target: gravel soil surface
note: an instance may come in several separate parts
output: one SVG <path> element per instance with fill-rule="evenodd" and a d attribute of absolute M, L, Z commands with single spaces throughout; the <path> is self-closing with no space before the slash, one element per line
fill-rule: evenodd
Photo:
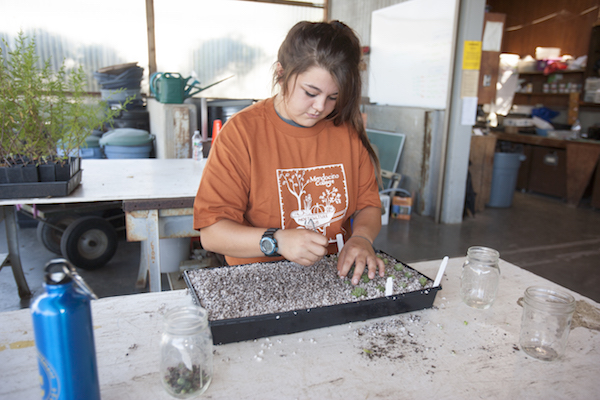
<path fill-rule="evenodd" d="M 337 256 L 331 254 L 308 268 L 288 261 L 265 263 L 258 263 L 216 268 L 191 270 L 186 272 L 193 291 L 203 307 L 208 310 L 210 321 L 253 316 L 334 305 L 384 297 L 387 278 L 393 277 L 393 295 L 407 293 L 433 287 L 433 281 L 385 253 L 378 253 L 386 265 L 386 272 L 384 278 L 378 275 L 371 281 L 365 273 L 357 286 L 352 286 L 349 278 L 340 278 L 337 273 Z"/>

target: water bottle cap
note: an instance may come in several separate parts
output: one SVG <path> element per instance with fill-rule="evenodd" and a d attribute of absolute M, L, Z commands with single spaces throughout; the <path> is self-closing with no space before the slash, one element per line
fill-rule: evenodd
<path fill-rule="evenodd" d="M 45 283 L 51 285 L 59 285 L 68 283 L 72 281 L 87 295 L 91 298 L 96 299 L 98 298 L 88 285 L 87 285 L 83 279 L 77 272 L 74 266 L 66 259 L 54 259 L 46 264 L 45 271 Z"/>
<path fill-rule="evenodd" d="M 57 260 L 53 260 L 46 265 L 45 270 L 45 283 L 51 285 L 60 285 L 68 283 L 72 281 L 71 276 L 65 272 L 63 265 L 64 264 L 53 262 Z"/>

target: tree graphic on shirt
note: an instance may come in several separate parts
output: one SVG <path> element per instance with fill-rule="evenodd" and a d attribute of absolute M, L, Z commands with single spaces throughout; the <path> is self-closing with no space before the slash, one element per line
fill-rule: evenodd
<path fill-rule="evenodd" d="M 298 225 L 310 229 L 315 229 L 325 233 L 325 229 L 329 226 L 336 212 L 335 204 L 342 204 L 341 195 L 337 187 L 325 188 L 319 196 L 319 202 L 313 205 L 313 196 L 307 192 L 307 185 L 325 181 L 320 176 L 316 177 L 311 175 L 308 180 L 306 174 L 307 169 L 296 169 L 298 170 L 288 171 L 279 174 L 281 187 L 286 187 L 288 191 L 296 200 L 296 209 L 290 212 L 290 216 L 295 220 Z M 329 184 L 321 186 L 331 186 Z"/>
<path fill-rule="evenodd" d="M 295 170 L 293 173 L 287 172 L 282 175 L 283 180 L 283 184 L 287 187 L 289 192 L 296 198 L 297 204 L 297 209 L 300 210 L 302 209 L 301 201 L 302 199 L 302 195 L 306 193 L 305 189 L 308 184 L 305 179 L 306 170 Z"/>

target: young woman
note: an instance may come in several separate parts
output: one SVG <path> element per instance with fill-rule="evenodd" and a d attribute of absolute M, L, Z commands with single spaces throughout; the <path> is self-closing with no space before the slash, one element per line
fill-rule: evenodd
<path fill-rule="evenodd" d="M 381 227 L 381 205 L 378 190 L 379 163 L 366 135 L 360 112 L 361 87 L 360 70 L 362 53 L 359 40 L 351 29 L 339 21 L 327 23 L 300 22 L 291 29 L 280 48 L 274 74 L 274 86 L 280 86 L 278 94 L 238 112 L 223 127 L 210 152 L 194 205 L 194 228 L 201 231 L 201 242 L 204 248 L 225 255 L 229 265 L 286 259 L 308 267 L 328 253 L 337 253 L 336 234 L 343 233 L 345 243 L 338 260 L 338 274 L 345 277 L 354 263 L 353 285 L 357 283 L 364 270 L 373 278 L 378 270 L 383 277 L 384 265 L 375 255 L 372 244 Z"/>

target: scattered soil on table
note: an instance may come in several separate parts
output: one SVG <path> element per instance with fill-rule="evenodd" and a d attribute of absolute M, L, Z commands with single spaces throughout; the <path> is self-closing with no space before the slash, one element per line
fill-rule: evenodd
<path fill-rule="evenodd" d="M 360 349 L 363 356 L 371 360 L 376 359 L 399 360 L 411 355 L 422 353 L 424 359 L 428 359 L 425 353 L 430 349 L 418 341 L 419 337 L 423 330 L 423 326 L 420 315 L 411 314 L 397 316 L 390 319 L 369 324 L 355 330 L 355 333 L 360 340 Z"/>
<path fill-rule="evenodd" d="M 210 321 L 253 316 L 321 307 L 384 297 L 387 277 L 393 277 L 393 295 L 432 288 L 433 282 L 405 264 L 384 253 L 378 253 L 386 265 L 385 277 L 377 276 L 370 281 L 365 273 L 357 286 L 350 285 L 350 278 L 339 278 L 337 271 L 337 256 L 327 256 L 308 268 L 289 261 L 281 261 L 269 263 L 257 263 L 238 266 L 191 270 L 186 272 L 191 288 L 203 307 L 208 310 Z"/>

